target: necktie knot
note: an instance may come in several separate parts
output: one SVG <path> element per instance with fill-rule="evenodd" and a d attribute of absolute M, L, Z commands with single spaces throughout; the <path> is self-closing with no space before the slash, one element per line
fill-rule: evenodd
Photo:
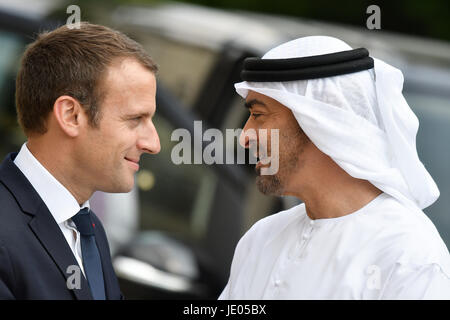
<path fill-rule="evenodd" d="M 81 236 L 93 236 L 94 234 L 94 230 L 92 222 L 90 213 L 89 208 L 82 208 L 73 218 L 72 216 L 72 220 L 75 224 Z"/>

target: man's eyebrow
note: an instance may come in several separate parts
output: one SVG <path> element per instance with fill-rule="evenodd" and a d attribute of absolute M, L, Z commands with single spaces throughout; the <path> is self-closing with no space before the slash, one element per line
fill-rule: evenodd
<path fill-rule="evenodd" d="M 131 119 L 141 117 L 150 117 L 154 115 L 147 112 L 135 112 L 137 113 L 132 113 L 124 115 L 124 118 L 129 119 Z"/>
<path fill-rule="evenodd" d="M 246 108 L 250 109 L 251 107 L 252 109 L 253 105 L 260 105 L 266 107 L 267 107 L 266 104 L 261 101 L 256 99 L 253 99 L 249 101 L 244 104 Z"/>

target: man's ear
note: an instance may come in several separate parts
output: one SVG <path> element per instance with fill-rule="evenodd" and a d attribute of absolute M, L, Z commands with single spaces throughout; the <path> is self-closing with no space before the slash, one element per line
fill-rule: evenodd
<path fill-rule="evenodd" d="M 78 101 L 72 97 L 64 95 L 57 98 L 54 104 L 53 109 L 53 114 L 55 118 L 57 123 L 63 132 L 65 132 L 68 136 L 73 137 L 77 137 L 80 131 L 80 127 L 84 124 L 84 112 L 82 107 Z"/>

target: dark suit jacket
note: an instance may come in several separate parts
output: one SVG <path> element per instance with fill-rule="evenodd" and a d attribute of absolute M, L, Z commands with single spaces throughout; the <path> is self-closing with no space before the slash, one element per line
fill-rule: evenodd
<path fill-rule="evenodd" d="M 0 299 L 93 299 L 87 282 L 81 272 L 81 289 L 69 289 L 67 285 L 67 278 L 73 284 L 73 271 L 67 272 L 70 265 L 78 266 L 77 261 L 62 232 L 43 201 L 33 187 L 13 161 L 18 153 L 10 153 L 0 165 Z M 104 276 L 106 295 L 106 299 L 121 299 L 122 297 L 117 279 L 112 266 L 109 247 L 104 229 L 100 221 L 94 214 L 95 236 L 100 253 Z"/>

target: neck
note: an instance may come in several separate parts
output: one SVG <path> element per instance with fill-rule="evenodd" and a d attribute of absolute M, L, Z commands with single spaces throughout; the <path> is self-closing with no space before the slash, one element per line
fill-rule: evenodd
<path fill-rule="evenodd" d="M 43 138 L 29 138 L 27 145 L 28 149 L 46 170 L 68 190 L 74 197 L 80 206 L 92 196 L 93 191 L 85 187 L 78 177 L 80 176 L 77 172 L 75 163 L 71 163 L 74 158 L 69 155 L 71 151 L 67 148 L 67 144 L 58 144 L 47 140 Z"/>
<path fill-rule="evenodd" d="M 347 185 L 342 189 L 338 188 L 333 191 L 327 189 L 309 193 L 304 198 L 307 214 L 312 219 L 337 218 L 355 212 L 370 202 L 383 192 L 373 186 L 369 181 L 356 179 L 351 185 Z"/>
<path fill-rule="evenodd" d="M 353 178 L 341 168 L 330 158 L 323 153 L 321 159 L 314 163 L 314 167 L 307 170 L 301 170 L 308 173 L 308 177 L 297 177 L 294 181 L 303 181 L 302 185 L 295 186 L 294 192 L 288 193 L 303 200 L 305 204 L 308 216 L 312 219 L 334 218 L 346 215 L 354 212 L 363 207 L 383 192 L 368 182 L 370 181 Z"/>

